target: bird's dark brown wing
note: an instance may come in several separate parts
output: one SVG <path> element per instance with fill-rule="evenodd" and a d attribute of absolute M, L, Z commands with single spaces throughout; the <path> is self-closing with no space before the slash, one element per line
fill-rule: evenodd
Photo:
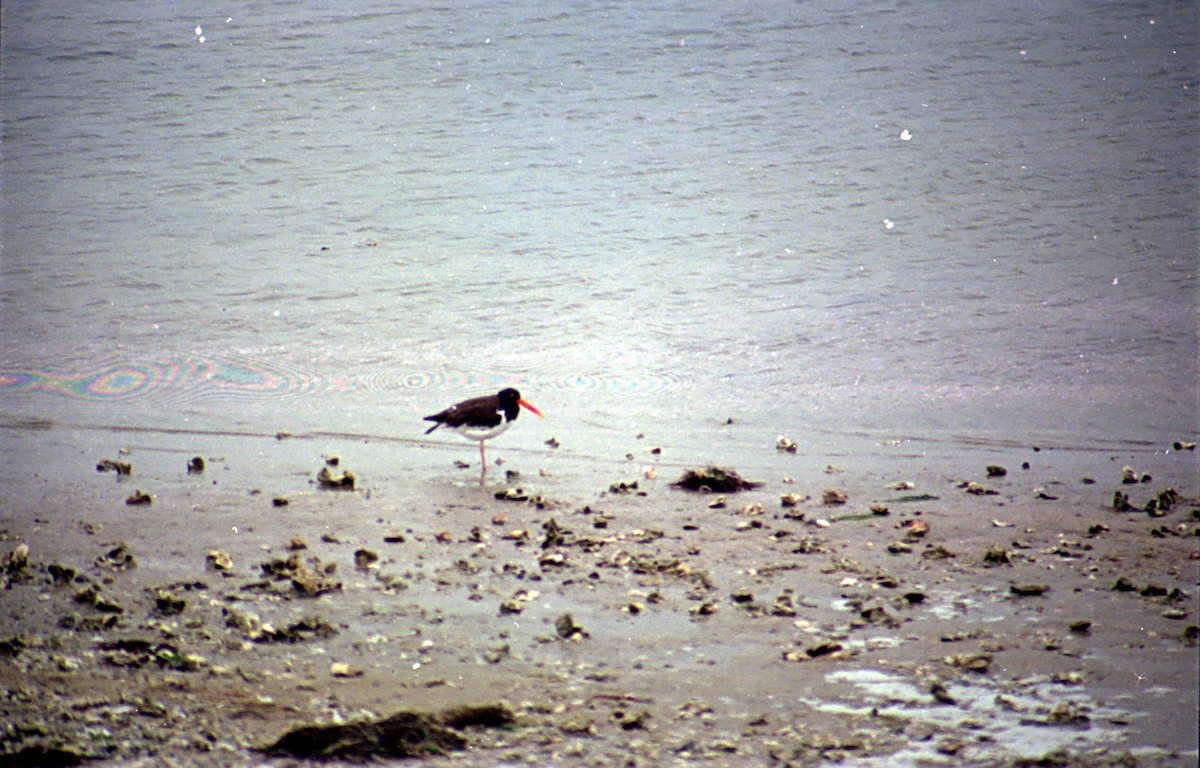
<path fill-rule="evenodd" d="M 438 422 L 424 434 L 428 434 L 442 425 L 453 428 L 468 425 L 478 427 L 494 427 L 499 425 L 503 419 L 498 396 L 492 395 L 466 400 L 450 407 L 436 414 L 424 417 L 425 420 Z"/>

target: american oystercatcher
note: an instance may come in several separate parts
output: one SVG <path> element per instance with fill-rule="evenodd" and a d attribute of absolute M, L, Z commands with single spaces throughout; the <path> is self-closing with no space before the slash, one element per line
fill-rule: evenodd
<path fill-rule="evenodd" d="M 469 399 L 458 403 L 436 414 L 424 417 L 424 420 L 437 422 L 424 433 L 429 434 L 443 425 L 467 439 L 479 441 L 482 470 L 481 475 L 486 473 L 486 460 L 484 452 L 484 442 L 502 433 L 516 420 L 522 406 L 541 418 L 545 417 L 535 406 L 524 400 L 516 389 L 506 388 L 496 394 Z"/>

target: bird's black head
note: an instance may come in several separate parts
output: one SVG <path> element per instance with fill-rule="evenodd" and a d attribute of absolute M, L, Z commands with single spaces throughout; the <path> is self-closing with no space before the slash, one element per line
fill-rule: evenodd
<path fill-rule="evenodd" d="M 505 421 L 511 421 L 516 419 L 520 411 L 519 405 L 521 398 L 520 393 L 515 388 L 505 388 L 498 393 L 499 408 L 505 415 Z"/>
<path fill-rule="evenodd" d="M 500 406 L 500 410 L 504 411 L 506 421 L 513 421 L 517 416 L 521 407 L 526 408 L 539 417 L 544 418 L 544 415 L 534 406 L 530 403 L 524 400 L 516 389 L 511 388 L 507 388 L 497 393 L 497 399 Z"/>
<path fill-rule="evenodd" d="M 502 406 L 506 406 L 510 404 L 515 405 L 520 401 L 521 397 L 519 391 L 513 388 L 507 388 L 500 391 L 498 394 L 499 399 Z"/>

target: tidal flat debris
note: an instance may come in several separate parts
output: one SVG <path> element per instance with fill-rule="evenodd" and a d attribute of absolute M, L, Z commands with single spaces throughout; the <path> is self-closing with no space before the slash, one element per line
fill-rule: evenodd
<path fill-rule="evenodd" d="M 947 705 L 952 705 L 957 704 L 957 700 L 951 695 L 945 685 L 938 681 L 934 681 L 930 686 L 930 693 L 936 702 Z"/>
<path fill-rule="evenodd" d="M 153 499 L 152 495 L 137 488 L 134 493 L 127 497 L 125 501 L 126 505 L 134 506 L 152 505 Z"/>
<path fill-rule="evenodd" d="M 106 553 L 96 558 L 94 562 L 97 567 L 113 571 L 120 572 L 137 568 L 137 561 L 128 545 L 124 543 L 118 543 Z"/>
<path fill-rule="evenodd" d="M 848 495 L 843 491 L 836 489 L 828 489 L 823 492 L 822 499 L 822 503 L 826 505 L 838 505 L 845 504 L 848 500 Z"/>
<path fill-rule="evenodd" d="M 186 600 L 167 590 L 159 588 L 155 590 L 154 594 L 155 600 L 155 611 L 162 616 L 174 616 L 183 613 L 187 606 Z"/>
<path fill-rule="evenodd" d="M 797 615 L 797 611 L 794 600 L 791 594 L 784 592 L 776 596 L 771 606 L 770 613 L 775 616 L 793 617 Z"/>
<path fill-rule="evenodd" d="M 126 638 L 116 640 L 99 642 L 96 647 L 101 651 L 100 659 L 109 666 L 125 669 L 139 669 L 152 662 L 163 668 L 186 672 L 196 671 L 207 665 L 207 659 L 192 653 L 183 653 L 173 645 L 140 638 Z"/>
<path fill-rule="evenodd" d="M 983 563 L 985 567 L 990 567 L 998 565 L 1011 565 L 1012 563 L 1009 552 L 1002 547 L 998 546 L 993 546 L 986 551 L 983 558 Z"/>
<path fill-rule="evenodd" d="M 682 476 L 672 485 L 687 490 L 701 492 L 729 493 L 752 489 L 762 484 L 744 479 L 734 470 L 713 465 L 709 465 L 703 468 L 686 470 Z"/>
<path fill-rule="evenodd" d="M 269 588 L 270 581 L 288 581 L 295 595 L 301 597 L 316 597 L 320 595 L 341 590 L 343 585 L 331 578 L 336 571 L 336 563 L 322 564 L 316 556 L 310 557 L 311 569 L 298 552 L 293 552 L 287 559 L 277 558 L 261 563 L 260 568 L 267 581 L 249 585 L 242 589 L 254 589 Z"/>
<path fill-rule="evenodd" d="M 513 725 L 516 721 L 515 714 L 504 704 L 493 703 L 480 705 L 462 705 L 450 708 L 442 712 L 441 719 L 444 724 L 452 728 L 461 729 L 472 727 L 491 727 L 498 728 Z"/>
<path fill-rule="evenodd" d="M 242 614 L 226 609 L 226 625 L 242 630 L 248 640 L 260 644 L 269 644 L 273 643 L 292 644 L 303 642 L 316 638 L 329 638 L 338 634 L 338 630 L 320 615 L 308 615 L 285 627 L 278 629 L 271 624 L 262 622 L 256 614 Z"/>
<path fill-rule="evenodd" d="M 1113 591 L 1126 592 L 1132 592 L 1137 591 L 1137 588 L 1131 580 L 1124 576 L 1120 576 L 1111 588 Z"/>
<path fill-rule="evenodd" d="M 206 567 L 211 570 L 217 571 L 223 575 L 228 575 L 232 572 L 233 566 L 232 558 L 228 553 L 218 550 L 212 550 L 206 556 Z"/>
<path fill-rule="evenodd" d="M 1005 467 L 998 465 L 988 465 L 986 468 L 987 477 L 1001 477 L 1006 476 L 1008 471 Z"/>
<path fill-rule="evenodd" d="M 973 481 L 961 483 L 958 487 L 964 489 L 966 493 L 974 495 L 997 495 L 998 491 L 986 487 Z"/>
<path fill-rule="evenodd" d="M 1139 473 L 1132 467 L 1126 464 L 1121 471 L 1121 482 L 1124 484 L 1132 484 L 1147 483 L 1152 481 L 1152 476 L 1147 473 Z"/>
<path fill-rule="evenodd" d="M 359 548 L 354 553 L 355 566 L 360 570 L 367 570 L 379 567 L 380 555 L 376 551 L 365 548 Z"/>
<path fill-rule="evenodd" d="M 635 494 L 643 496 L 646 494 L 638 490 L 639 484 L 637 480 L 629 482 L 617 482 L 610 485 L 608 491 L 614 494 Z"/>
<path fill-rule="evenodd" d="M 359 762 L 444 755 L 453 750 L 463 750 L 467 744 L 466 739 L 429 714 L 411 711 L 400 711 L 386 718 L 352 723 L 320 726 L 303 726 L 287 732 L 275 742 L 261 750 L 265 754 L 284 755 L 303 759 L 340 760 Z"/>
<path fill-rule="evenodd" d="M 546 549 L 554 547 L 562 546 L 569 543 L 568 537 L 572 536 L 572 532 L 566 529 L 562 528 L 555 518 L 551 517 L 542 527 L 545 532 L 545 536 L 541 544 L 541 549 Z"/>
<path fill-rule="evenodd" d="M 32 576 L 27 571 L 29 551 L 29 546 L 25 543 L 20 543 L 0 560 L 0 590 L 5 590 L 10 588 L 13 582 L 28 580 Z M 52 577 L 56 583 L 61 582 L 51 569 Z"/>
<path fill-rule="evenodd" d="M 842 658 L 845 654 L 845 647 L 839 642 L 831 641 L 819 641 L 808 645 L 802 649 L 795 649 L 785 650 L 782 655 L 783 661 L 802 661 L 825 657 Z"/>
<path fill-rule="evenodd" d="M 993 660 L 993 655 L 986 653 L 978 653 L 974 654 L 961 654 L 948 656 L 944 657 L 943 661 L 950 666 L 972 672 L 983 674 L 989 670 Z"/>
<path fill-rule="evenodd" d="M 1039 716 L 1024 717 L 1020 719 L 1021 724 L 1046 726 L 1065 726 L 1086 729 L 1090 727 L 1091 719 L 1084 706 L 1075 701 L 1059 701 L 1047 710 L 1039 708 Z"/>
<path fill-rule="evenodd" d="M 555 622 L 555 630 L 558 637 L 566 640 L 578 642 L 588 638 L 588 634 L 574 619 L 568 612 L 559 617 Z"/>
<path fill-rule="evenodd" d="M 317 482 L 320 487 L 333 490 L 354 490 L 356 479 L 353 473 L 349 471 L 344 471 L 339 474 L 334 474 L 328 465 L 321 469 L 317 476 Z"/>
<path fill-rule="evenodd" d="M 921 557 L 926 560 L 954 559 L 957 555 L 953 552 L 940 545 L 929 544 L 921 554 Z"/>
<path fill-rule="evenodd" d="M 798 449 L 797 444 L 784 435 L 778 435 L 776 442 L 776 450 L 791 453 L 796 453 Z"/>
<path fill-rule="evenodd" d="M 1032 596 L 1040 596 L 1045 594 L 1050 589 L 1048 585 L 1039 583 L 1014 583 L 1010 585 L 1010 592 L 1014 595 L 1021 597 Z"/>
<path fill-rule="evenodd" d="M 696 606 L 689 608 L 689 613 L 695 616 L 710 616 L 716 613 L 718 609 L 718 607 L 716 603 L 709 601 L 705 601 Z"/>
<path fill-rule="evenodd" d="M 47 572 L 50 576 L 53 584 L 58 585 L 66 585 L 75 581 L 78 575 L 76 570 L 69 566 L 65 566 L 56 562 L 47 566 Z"/>
<path fill-rule="evenodd" d="M 518 487 L 508 487 L 494 493 L 494 498 L 498 500 L 511 501 L 527 501 L 529 498 L 528 494 Z"/>
<path fill-rule="evenodd" d="M 897 524 L 897 528 L 905 531 L 905 537 L 907 541 L 912 542 L 925 536 L 930 531 L 930 526 L 922 520 L 918 519 L 911 519 Z"/>
<path fill-rule="evenodd" d="M 132 464 L 128 462 L 122 462 L 105 459 L 101 459 L 96 465 L 97 472 L 115 472 L 120 477 L 132 475 Z"/>
<path fill-rule="evenodd" d="M 501 603 L 499 610 L 499 615 L 511 615 L 520 614 L 526 605 L 532 602 L 538 598 L 540 593 L 535 590 L 519 589 L 512 596 Z"/>
<path fill-rule="evenodd" d="M 76 591 L 73 598 L 76 603 L 93 607 L 101 613 L 116 614 L 123 614 L 126 610 L 116 600 L 105 595 L 101 591 L 101 587 L 97 584 L 91 584 Z"/>
<path fill-rule="evenodd" d="M 1168 487 L 1147 502 L 1145 506 L 1145 511 L 1152 517 L 1159 517 L 1163 516 L 1171 509 L 1173 505 L 1179 502 L 1182 498 L 1176 489 L 1172 487 Z"/>

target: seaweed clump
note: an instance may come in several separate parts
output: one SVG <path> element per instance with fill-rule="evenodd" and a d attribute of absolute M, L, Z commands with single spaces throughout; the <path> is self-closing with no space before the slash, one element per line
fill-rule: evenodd
<path fill-rule="evenodd" d="M 443 755 L 466 748 L 467 740 L 454 729 L 474 726 L 501 727 L 514 723 L 513 713 L 502 705 L 455 707 L 440 716 L 410 711 L 400 711 L 386 718 L 362 722 L 322 726 L 304 726 L 285 733 L 278 741 L 260 750 L 266 754 L 286 755 L 303 759 L 365 761 Z"/>
<path fill-rule="evenodd" d="M 726 493 L 752 489 L 762 484 L 744 479 L 734 470 L 710 465 L 703 468 L 686 470 L 679 480 L 673 483 L 674 486 L 693 491 Z"/>
<path fill-rule="evenodd" d="M 367 761 L 373 759 L 422 757 L 445 754 L 450 750 L 460 750 L 466 747 L 466 740 L 460 735 L 443 726 L 430 716 L 413 712 L 398 712 L 390 717 L 378 721 L 322 726 L 308 726 L 297 728 L 285 734 L 276 742 L 262 750 L 268 754 L 285 755 L 308 759 Z"/>

